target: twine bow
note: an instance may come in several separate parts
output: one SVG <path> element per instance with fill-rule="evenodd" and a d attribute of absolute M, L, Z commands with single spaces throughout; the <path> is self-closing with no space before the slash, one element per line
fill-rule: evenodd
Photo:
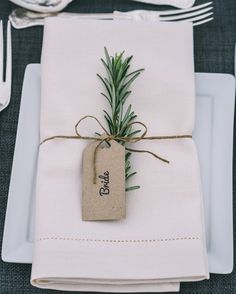
<path fill-rule="evenodd" d="M 130 136 L 132 137 L 114 135 L 110 134 L 107 130 L 98 119 L 94 116 L 86 115 L 77 122 L 75 126 L 75 131 L 76 135 L 73 136 L 61 135 L 52 136 L 45 139 L 40 143 L 40 146 L 46 142 L 56 139 L 72 139 L 93 140 L 99 142 L 95 148 L 94 152 L 93 161 L 93 183 L 96 184 L 97 171 L 96 164 L 97 152 L 102 143 L 107 142 L 107 143 L 112 140 L 118 141 L 126 143 L 126 142 L 131 143 L 136 143 L 142 140 L 160 140 L 177 139 L 192 138 L 192 135 L 188 135 L 166 136 L 146 136 L 148 130 L 146 125 L 139 121 L 135 121 L 130 123 L 130 125 L 141 125 L 144 129 L 143 133 L 139 136 Z M 79 126 L 82 121 L 89 118 L 93 119 L 97 122 L 104 132 L 103 136 L 84 136 L 80 134 L 79 130 Z M 124 148 L 131 152 L 147 153 L 162 161 L 162 162 L 169 163 L 169 161 L 148 150 L 133 149 L 126 147 Z"/>

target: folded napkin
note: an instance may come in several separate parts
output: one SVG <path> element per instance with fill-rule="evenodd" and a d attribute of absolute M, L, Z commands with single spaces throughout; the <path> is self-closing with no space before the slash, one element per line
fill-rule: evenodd
<path fill-rule="evenodd" d="M 204 230 L 201 187 L 197 154 L 193 139 L 186 139 L 141 141 L 131 146 L 137 149 L 148 149 L 169 160 L 170 164 L 164 163 L 147 154 L 132 153 L 132 166 L 138 173 L 133 178 L 130 184 L 139 184 L 142 188 L 126 193 L 127 213 L 126 218 L 118 221 L 82 221 L 81 213 L 82 183 L 82 152 L 90 142 L 83 140 L 51 140 L 40 146 L 38 165 L 36 215 L 36 226 L 35 247 L 31 279 L 32 285 L 43 288 L 66 290 L 124 292 L 178 291 L 180 281 L 195 281 L 208 278 Z M 148 135 L 182 135 L 191 134 L 194 126 L 195 112 L 193 53 L 193 35 L 191 23 L 160 23 L 116 21 L 68 20 L 59 17 L 46 19 L 42 56 L 42 91 L 40 132 L 42 140 L 53 135 L 74 135 L 74 126 L 81 117 L 89 114 L 95 116 L 105 124 L 102 111 L 107 108 L 106 100 L 99 94 L 104 90 L 95 73 L 105 74 L 100 58 L 104 56 L 104 45 L 111 54 L 125 50 L 125 56 L 133 55 L 132 69 L 145 68 L 145 70 L 135 82 L 129 100 L 140 121 L 144 122 L 148 128 Z M 83 135 L 91 135 L 100 130 L 97 124 L 82 123 L 80 130 Z"/>

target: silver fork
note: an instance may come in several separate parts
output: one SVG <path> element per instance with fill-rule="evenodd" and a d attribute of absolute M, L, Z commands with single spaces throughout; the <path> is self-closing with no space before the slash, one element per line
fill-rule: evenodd
<path fill-rule="evenodd" d="M 10 101 L 11 96 L 11 92 L 12 72 L 12 61 L 11 30 L 11 25 L 9 21 L 8 20 L 7 29 L 7 36 L 6 57 L 6 62 L 5 81 L 3 78 L 4 58 L 4 47 L 3 28 L 3 24 L 1 20 L 0 22 L 0 77 L 1 75 L 0 82 L 0 111 L 7 107 Z"/>
<path fill-rule="evenodd" d="M 180 9 L 163 11 L 159 11 L 137 10 L 126 12 L 115 11 L 112 13 L 102 13 L 98 14 L 94 13 L 89 14 L 71 13 L 62 13 L 56 14 L 62 17 L 70 18 L 87 19 L 95 19 L 110 20 L 114 19 L 131 20 L 138 20 L 161 21 L 174 21 L 193 22 L 193 25 L 196 26 L 213 20 L 213 9 L 212 2 L 213 1 L 186 9 Z M 10 14 L 9 18 L 13 26 L 18 29 L 39 25 L 43 25 L 46 17 L 50 16 L 50 14 L 44 14 L 36 13 L 21 9 L 16 9 Z M 52 14 L 51 16 L 56 15 Z"/>
<path fill-rule="evenodd" d="M 213 20 L 213 9 L 212 2 L 213 1 L 186 9 L 176 10 L 159 11 L 137 10 L 132 11 L 128 12 L 124 12 L 114 11 L 115 19 L 122 19 L 139 20 L 160 21 L 162 22 L 171 21 L 192 22 L 194 26 L 196 26 Z"/>

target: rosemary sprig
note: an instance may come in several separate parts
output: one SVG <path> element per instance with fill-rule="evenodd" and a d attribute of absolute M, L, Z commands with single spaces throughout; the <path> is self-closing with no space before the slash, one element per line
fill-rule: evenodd
<path fill-rule="evenodd" d="M 103 83 L 105 89 L 105 93 L 100 93 L 105 97 L 108 102 L 110 108 L 110 112 L 104 110 L 104 117 L 107 123 L 109 128 L 110 134 L 119 137 L 131 137 L 136 135 L 142 131 L 140 130 L 134 130 L 131 124 L 137 116 L 132 109 L 132 105 L 130 104 L 125 108 L 125 104 L 132 91 L 130 90 L 131 86 L 135 79 L 139 76 L 143 69 L 139 69 L 132 72 L 130 72 L 130 64 L 133 56 L 128 57 L 124 58 L 124 52 L 117 54 L 116 52 L 115 56 L 110 56 L 106 48 L 104 48 L 105 54 L 105 59 L 101 58 L 101 60 L 105 68 L 106 72 L 105 78 L 98 74 L 97 75 Z M 131 153 L 126 151 L 125 162 L 125 173 L 126 181 L 137 173 L 131 170 L 131 164 L 130 159 Z M 126 191 L 128 191 L 140 188 L 140 186 L 136 186 L 126 187 Z M 124 142 L 118 142 L 124 145 Z"/>

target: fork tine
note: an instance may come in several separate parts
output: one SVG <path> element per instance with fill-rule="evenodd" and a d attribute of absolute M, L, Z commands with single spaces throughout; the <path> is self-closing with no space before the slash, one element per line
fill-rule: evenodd
<path fill-rule="evenodd" d="M 0 82 L 4 81 L 3 80 L 3 68 L 4 64 L 3 63 L 4 57 L 3 53 L 4 47 L 3 40 L 4 42 L 3 37 L 3 28 L 2 19 L 0 22 Z"/>
<path fill-rule="evenodd" d="M 9 84 L 9 88 L 11 88 L 12 69 L 12 52 L 11 35 L 11 25 L 10 21 L 8 21 L 7 28 L 7 48 L 6 65 L 6 70 L 5 81 Z"/>
<path fill-rule="evenodd" d="M 208 17 L 213 15 L 213 12 L 209 12 L 211 13 L 208 13 L 198 16 L 186 19 L 177 20 L 177 21 L 182 22 L 192 22 L 202 20 Z"/>
<path fill-rule="evenodd" d="M 194 6 L 190 8 L 186 9 L 180 9 L 170 10 L 162 11 L 158 11 L 160 16 L 165 15 L 171 15 L 180 14 L 184 13 L 198 10 L 206 7 L 211 5 L 214 2 L 212 1 L 205 3 L 200 5 Z"/>
<path fill-rule="evenodd" d="M 188 18 L 202 14 L 203 14 L 213 9 L 212 5 L 211 7 L 210 7 L 196 11 L 188 13 L 178 15 L 168 16 L 160 16 L 160 20 L 166 21 L 177 20 Z"/>
<path fill-rule="evenodd" d="M 214 19 L 212 16 L 211 18 L 209 18 L 205 20 L 194 22 L 193 21 L 193 26 L 197 26 L 211 21 L 211 20 L 215 20 Z"/>

